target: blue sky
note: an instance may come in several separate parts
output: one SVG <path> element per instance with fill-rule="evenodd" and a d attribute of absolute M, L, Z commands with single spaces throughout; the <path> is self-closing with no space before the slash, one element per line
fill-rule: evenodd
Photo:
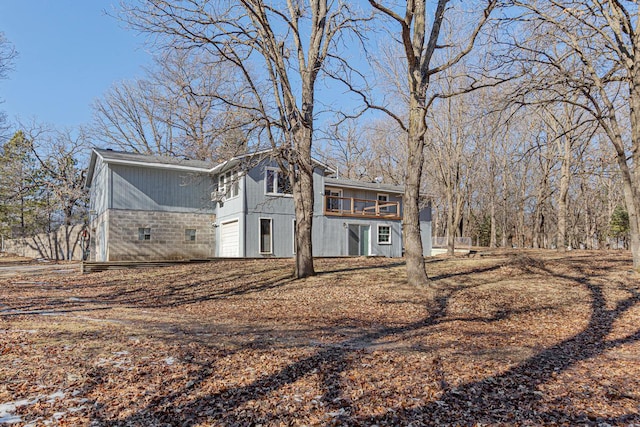
<path fill-rule="evenodd" d="M 115 0 L 0 0 L 0 30 L 20 53 L 7 80 L 0 80 L 0 110 L 5 112 L 10 120 L 18 118 L 26 122 L 34 118 L 39 122 L 51 124 L 61 128 L 73 128 L 91 121 L 91 103 L 102 96 L 113 83 L 143 75 L 142 66 L 151 64 L 151 56 L 144 46 L 144 37 L 126 29 L 117 19 L 106 15 L 104 11 L 113 11 L 117 4 Z"/>

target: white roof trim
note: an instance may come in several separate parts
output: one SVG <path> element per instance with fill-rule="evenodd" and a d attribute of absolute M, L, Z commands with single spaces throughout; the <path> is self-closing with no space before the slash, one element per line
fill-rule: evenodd
<path fill-rule="evenodd" d="M 180 170 L 199 172 L 209 172 L 212 170 L 205 168 L 201 168 L 189 166 L 175 165 L 171 164 L 157 163 L 147 162 L 149 161 L 141 162 L 129 160 L 115 159 L 108 159 L 97 153 L 104 163 L 124 165 L 132 165 L 137 166 L 158 168 Z"/>

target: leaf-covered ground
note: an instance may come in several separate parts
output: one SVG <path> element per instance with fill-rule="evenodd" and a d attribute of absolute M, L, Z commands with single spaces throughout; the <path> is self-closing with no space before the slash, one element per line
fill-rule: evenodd
<path fill-rule="evenodd" d="M 292 263 L 288 260 L 233 260 L 149 270 L 115 271 L 85 275 L 75 273 L 0 277 L 0 425 L 147 426 L 434 425 L 640 425 L 640 279 L 630 272 L 630 256 L 617 252 L 571 252 L 564 255 L 540 251 L 523 251 L 511 254 L 498 252 L 479 257 L 428 260 L 432 286 L 428 291 L 407 286 L 401 260 L 375 258 L 317 260 L 318 276 L 304 280 L 291 280 Z"/>

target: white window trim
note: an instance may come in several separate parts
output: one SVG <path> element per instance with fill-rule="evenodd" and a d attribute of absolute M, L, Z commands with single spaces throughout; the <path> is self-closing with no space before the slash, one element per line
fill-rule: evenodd
<path fill-rule="evenodd" d="M 269 217 L 259 217 L 258 226 L 258 235 L 259 253 L 267 255 L 268 254 L 273 254 L 273 219 Z M 261 227 L 262 220 L 269 220 L 270 234 L 269 233 L 270 241 L 270 251 L 268 252 L 263 252 L 261 246 L 262 246 L 262 242 Z"/>
<path fill-rule="evenodd" d="M 266 167 L 264 174 L 264 194 L 269 196 L 284 197 L 293 197 L 293 194 L 281 193 L 277 192 L 278 187 L 278 180 L 277 176 L 283 174 L 280 168 L 274 167 Z M 274 188 L 276 192 L 267 192 L 267 175 L 270 170 L 275 172 L 276 176 L 274 184 Z"/>
<path fill-rule="evenodd" d="M 223 193 L 225 200 L 231 200 L 239 197 L 240 193 L 240 182 L 241 174 L 238 172 L 225 172 L 218 175 L 218 191 Z M 237 194 L 229 196 L 231 193 L 232 184 L 234 183 L 234 180 L 237 185 Z M 228 176 L 229 181 L 226 180 Z"/>
<path fill-rule="evenodd" d="M 380 245 L 391 245 L 392 243 L 392 229 L 391 225 L 383 224 L 378 224 L 377 227 L 377 234 L 376 232 L 377 240 L 377 244 Z M 387 227 L 389 230 L 389 235 L 388 233 L 389 238 L 388 242 L 381 242 L 380 239 L 380 227 Z"/>

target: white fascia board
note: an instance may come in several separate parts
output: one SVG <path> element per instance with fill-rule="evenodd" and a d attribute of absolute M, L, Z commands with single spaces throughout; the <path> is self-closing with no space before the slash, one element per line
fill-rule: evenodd
<path fill-rule="evenodd" d="M 187 166 L 166 164 L 160 163 L 141 162 L 126 160 L 106 159 L 102 158 L 105 163 L 122 165 L 148 167 L 165 169 L 180 170 L 196 172 L 203 172 L 205 173 L 210 172 L 210 169 Z"/>

